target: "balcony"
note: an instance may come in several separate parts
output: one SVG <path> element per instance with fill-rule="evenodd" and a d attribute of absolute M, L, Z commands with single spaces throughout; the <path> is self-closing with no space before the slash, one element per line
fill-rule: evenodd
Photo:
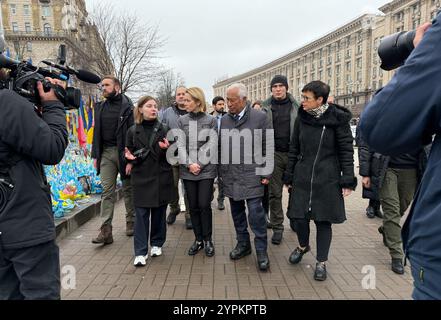
<path fill-rule="evenodd" d="M 16 32 L 9 30 L 5 30 L 5 39 L 27 38 L 35 38 L 56 39 L 61 38 L 70 37 L 69 33 L 65 31 L 39 31 L 25 32 L 19 31 L 21 32 Z"/>

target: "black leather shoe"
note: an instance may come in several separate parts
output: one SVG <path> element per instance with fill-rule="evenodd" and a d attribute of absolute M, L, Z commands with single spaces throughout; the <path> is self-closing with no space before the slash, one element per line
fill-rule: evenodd
<path fill-rule="evenodd" d="M 235 248 L 230 253 L 230 258 L 233 260 L 238 260 L 246 256 L 251 254 L 252 250 L 251 249 L 251 244 L 249 243 L 238 243 Z"/>
<path fill-rule="evenodd" d="M 366 210 L 366 216 L 370 219 L 374 219 L 375 217 L 375 209 L 371 206 L 369 206 Z"/>
<path fill-rule="evenodd" d="M 272 244 L 276 245 L 280 245 L 282 241 L 283 237 L 283 231 L 281 230 L 274 230 L 273 235 L 271 240 Z"/>
<path fill-rule="evenodd" d="M 392 259 L 392 268 L 391 268 L 394 273 L 401 275 L 403 275 L 405 271 L 404 272 L 404 268 L 403 264 L 402 259 Z"/>
<path fill-rule="evenodd" d="M 310 246 L 308 246 L 303 250 L 298 247 L 293 251 L 289 258 L 289 262 L 292 264 L 296 264 L 300 263 L 303 257 L 306 253 L 310 251 Z"/>
<path fill-rule="evenodd" d="M 258 252 L 256 253 L 257 257 L 257 260 L 258 266 L 261 271 L 267 271 L 269 268 L 270 263 L 269 260 L 267 253 L 268 252 Z"/>
<path fill-rule="evenodd" d="M 213 257 L 215 254 L 215 249 L 212 241 L 204 241 L 205 253 L 207 257 Z"/>
<path fill-rule="evenodd" d="M 170 212 L 168 215 L 167 220 L 167 224 L 171 224 L 170 225 L 176 222 L 176 216 L 180 213 Z"/>
<path fill-rule="evenodd" d="M 316 265 L 316 267 L 314 275 L 314 279 L 317 281 L 324 281 L 327 279 L 327 275 L 326 266 L 324 263 L 319 263 L 319 261 Z"/>
<path fill-rule="evenodd" d="M 202 242 L 195 241 L 188 251 L 188 255 L 193 256 L 197 254 L 198 252 L 204 248 L 204 243 Z"/>

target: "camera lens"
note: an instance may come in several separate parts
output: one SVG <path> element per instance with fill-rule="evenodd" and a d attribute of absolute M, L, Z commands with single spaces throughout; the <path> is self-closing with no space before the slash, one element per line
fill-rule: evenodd
<path fill-rule="evenodd" d="M 378 52 L 382 62 L 381 67 L 384 70 L 388 71 L 393 70 L 403 65 L 405 61 L 410 55 L 414 48 L 413 41 L 417 32 L 413 30 L 408 32 L 400 32 L 389 36 L 383 39 L 379 47 Z"/>

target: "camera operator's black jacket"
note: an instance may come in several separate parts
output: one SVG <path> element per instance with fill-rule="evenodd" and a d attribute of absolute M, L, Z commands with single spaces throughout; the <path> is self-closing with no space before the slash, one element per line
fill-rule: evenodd
<path fill-rule="evenodd" d="M 120 112 L 120 116 L 118 120 L 117 135 L 117 146 L 119 153 L 119 171 L 122 179 L 128 178 L 125 173 L 125 169 L 127 162 L 125 159 L 124 152 L 127 133 L 128 129 L 134 125 L 133 104 L 131 100 L 122 93 L 122 103 Z M 97 159 L 97 174 L 100 175 L 100 168 L 103 151 L 102 130 L 102 122 L 101 118 L 102 110 L 108 106 L 109 102 L 106 100 L 96 105 L 95 110 L 95 122 L 94 135 L 92 147 L 92 158 Z"/>
<path fill-rule="evenodd" d="M 32 104 L 14 92 L 7 90 L 0 90 L 0 164 L 2 179 L 8 179 L 15 187 L 8 193 L 6 205 L 0 213 L 0 244 L 5 249 L 19 249 L 33 246 L 54 240 L 56 236 L 52 207 L 50 188 L 46 181 L 42 165 L 55 165 L 61 161 L 68 143 L 68 135 L 66 127 L 66 119 L 64 107 L 59 101 L 48 102 L 43 105 L 42 119 L 37 115 Z"/>

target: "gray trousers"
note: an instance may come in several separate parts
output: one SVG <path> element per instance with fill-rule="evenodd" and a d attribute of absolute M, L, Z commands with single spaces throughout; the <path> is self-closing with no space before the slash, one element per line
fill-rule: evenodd
<path fill-rule="evenodd" d="M 400 222 L 402 218 L 412 201 L 417 187 L 417 169 L 396 169 L 388 168 L 385 179 L 380 191 L 380 199 L 384 214 L 383 223 L 383 229 L 385 240 L 385 245 L 389 248 L 391 257 L 394 259 L 403 259 L 404 255 L 402 246 L 401 227 Z"/>
<path fill-rule="evenodd" d="M 103 190 L 101 208 L 102 225 L 112 225 L 114 211 L 114 207 L 116 200 L 116 187 L 117 177 L 119 173 L 119 166 L 118 151 L 117 147 L 108 147 L 104 149 L 101 161 L 100 174 Z M 134 222 L 135 218 L 135 212 L 133 204 L 132 188 L 131 186 L 130 179 L 122 180 L 123 188 L 123 193 L 126 211 L 126 222 Z"/>
<path fill-rule="evenodd" d="M 271 225 L 273 230 L 284 230 L 284 214 L 282 206 L 283 187 L 283 183 L 282 178 L 288 164 L 288 153 L 279 152 L 275 152 L 274 157 L 275 162 L 274 171 L 271 178 L 269 188 L 270 220 Z"/>

